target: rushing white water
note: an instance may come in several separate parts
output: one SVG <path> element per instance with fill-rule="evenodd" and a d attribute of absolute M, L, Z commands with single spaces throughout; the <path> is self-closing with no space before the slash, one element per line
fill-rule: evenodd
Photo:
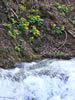
<path fill-rule="evenodd" d="M 44 59 L 46 60 L 38 61 L 39 62 L 26 63 L 16 64 L 16 68 L 11 70 L 8 70 L 0 69 L 0 100 L 75 100 L 75 59 L 67 60 L 56 60 Z"/>

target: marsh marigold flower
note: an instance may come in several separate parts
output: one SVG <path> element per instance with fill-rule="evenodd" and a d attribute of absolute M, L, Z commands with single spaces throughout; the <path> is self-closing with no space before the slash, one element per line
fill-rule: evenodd
<path fill-rule="evenodd" d="M 53 27 L 56 27 L 56 24 L 53 24 Z"/>
<path fill-rule="evenodd" d="M 61 29 L 64 30 L 64 26 L 62 26 Z"/>
<path fill-rule="evenodd" d="M 24 28 L 27 30 L 28 30 L 28 27 Z"/>
<path fill-rule="evenodd" d="M 58 2 L 57 1 L 56 6 L 59 6 L 61 4 Z"/>
<path fill-rule="evenodd" d="M 26 24 L 23 25 L 26 26 Z"/>

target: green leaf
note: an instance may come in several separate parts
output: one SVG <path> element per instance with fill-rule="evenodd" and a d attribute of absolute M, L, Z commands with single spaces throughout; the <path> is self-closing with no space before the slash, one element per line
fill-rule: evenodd
<path fill-rule="evenodd" d="M 59 35 L 63 32 L 62 31 L 60 27 L 55 27 L 57 28 L 53 31 L 57 34 Z"/>
<path fill-rule="evenodd" d="M 65 13 L 63 12 L 59 14 L 62 16 L 65 16 Z"/>

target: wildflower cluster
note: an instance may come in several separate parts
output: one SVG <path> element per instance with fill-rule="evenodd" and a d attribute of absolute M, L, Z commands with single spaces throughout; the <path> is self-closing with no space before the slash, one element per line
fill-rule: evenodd
<path fill-rule="evenodd" d="M 12 25 L 11 27 L 11 24 L 7 24 L 8 29 L 11 29 Z"/>
<path fill-rule="evenodd" d="M 8 31 L 8 35 L 14 38 L 17 38 L 15 37 L 21 33 L 16 29 L 13 29 L 13 28 L 12 24 L 8 23 L 10 24 L 6 24 L 6 23 L 2 25 L 5 27 L 7 27 Z"/>
<path fill-rule="evenodd" d="M 72 10 L 72 7 L 69 5 L 67 6 L 63 4 L 57 3 L 55 5 L 57 8 L 59 12 L 60 10 L 60 15 L 63 16 L 64 16 Z"/>
<path fill-rule="evenodd" d="M 28 20 L 22 17 L 19 22 L 18 25 L 18 29 L 22 30 L 20 31 L 25 31 L 29 29 L 28 26 L 29 26 L 29 22 L 27 21 Z"/>
<path fill-rule="evenodd" d="M 38 15 L 39 10 L 37 9 L 31 9 L 30 13 L 33 15 L 28 16 L 27 14 L 30 14 L 26 12 L 26 14 L 27 15 L 24 15 L 23 11 L 26 11 L 27 10 L 25 6 L 24 7 L 25 1 L 26 0 L 20 0 L 20 2 L 17 9 L 16 8 L 16 13 L 17 13 L 19 17 L 18 18 L 18 19 L 13 15 L 10 16 L 10 21 L 9 19 L 10 23 L 8 24 L 3 25 L 6 27 L 7 27 L 8 31 L 8 35 L 14 39 L 16 43 L 15 43 L 14 47 L 15 45 L 15 50 L 18 51 L 20 51 L 20 49 L 22 45 L 21 45 L 23 41 L 24 40 L 19 38 L 21 37 L 16 37 L 21 34 L 23 33 L 21 32 L 25 33 L 26 31 L 30 33 L 29 37 L 30 35 L 30 40 L 31 42 L 34 38 L 35 39 L 40 36 L 40 31 L 35 27 L 38 26 L 38 27 L 43 23 L 43 19 Z M 19 16 L 19 13 L 21 14 L 22 11 L 23 15 L 23 16 L 26 16 L 26 18 L 22 17 Z"/>
<path fill-rule="evenodd" d="M 8 30 L 8 35 L 12 37 L 12 33 L 11 30 Z"/>
<path fill-rule="evenodd" d="M 21 33 L 20 31 L 27 31 L 29 28 L 28 29 L 29 23 L 26 19 L 22 17 L 19 21 L 18 20 L 16 25 L 17 29 L 13 29 L 12 25 L 10 24 L 8 24 L 6 25 L 8 29 L 8 35 L 14 38 L 17 38 L 15 37 Z"/>
<path fill-rule="evenodd" d="M 15 45 L 15 49 L 16 51 L 20 51 L 20 47 L 17 45 Z"/>
<path fill-rule="evenodd" d="M 38 13 L 40 11 L 37 9 L 32 9 L 31 12 L 34 13 Z"/>
<path fill-rule="evenodd" d="M 19 20 L 16 21 L 16 23 L 15 23 L 15 20 L 12 18 L 13 21 L 12 21 L 12 24 L 7 24 L 7 27 L 8 27 L 8 35 L 15 39 L 17 35 L 19 35 L 20 33 L 22 33 L 22 30 L 24 32 L 27 31 L 29 29 L 31 34 L 30 41 L 32 41 L 33 39 L 36 38 L 40 36 L 40 31 L 36 28 L 35 24 L 37 22 L 40 27 L 41 22 L 40 20 L 41 19 L 39 15 L 36 15 L 36 16 L 29 16 L 29 19 L 34 18 L 35 23 L 33 21 L 34 25 L 33 26 L 32 25 L 30 25 L 31 20 L 29 20 L 29 22 L 27 21 L 27 19 L 23 17 L 20 18 Z M 15 26 L 16 25 L 16 27 L 14 29 L 13 26 Z M 28 28 L 30 27 L 31 29 Z M 14 25 L 12 25 L 14 23 Z M 16 28 L 18 28 L 16 29 Z M 30 26 L 29 25 L 30 25 Z M 17 48 L 17 47 L 16 47 Z"/>
<path fill-rule="evenodd" d="M 57 35 L 58 35 L 62 34 L 64 30 L 64 26 L 58 27 L 55 23 L 54 25 L 53 23 L 52 28 Z"/>
<path fill-rule="evenodd" d="M 35 27 L 37 26 L 32 26 L 32 30 L 29 32 L 32 33 L 34 37 L 36 37 L 40 36 L 40 31 Z"/>
<path fill-rule="evenodd" d="M 19 5 L 19 10 L 24 11 L 26 8 L 24 5 L 20 4 Z"/>
<path fill-rule="evenodd" d="M 68 20 L 75 28 L 75 18 L 71 19 L 70 17 Z"/>
<path fill-rule="evenodd" d="M 39 15 L 34 16 L 32 15 L 30 15 L 29 17 L 28 15 L 29 21 L 31 24 L 37 23 L 39 27 L 42 23 L 43 21 L 42 17 L 41 19 Z"/>
<path fill-rule="evenodd" d="M 8 35 L 14 38 L 17 38 L 15 37 L 21 33 L 16 29 L 15 28 L 12 32 L 12 30 L 8 30 Z"/>
<path fill-rule="evenodd" d="M 19 31 L 16 29 L 14 29 L 13 32 L 14 35 L 19 35 Z"/>

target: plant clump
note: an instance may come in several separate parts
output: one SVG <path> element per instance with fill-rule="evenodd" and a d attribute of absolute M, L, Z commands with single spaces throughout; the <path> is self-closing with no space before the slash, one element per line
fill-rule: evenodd
<path fill-rule="evenodd" d="M 19 4 L 18 8 L 19 8 L 20 11 L 25 11 L 26 9 L 26 8 L 23 4 Z"/>
<path fill-rule="evenodd" d="M 65 33 L 64 32 L 64 26 L 62 26 L 60 27 L 55 24 L 53 24 L 52 27 L 53 31 L 58 35 Z"/>
<path fill-rule="evenodd" d="M 69 18 L 68 20 L 75 28 L 75 18 L 71 19 L 73 18 Z"/>
<path fill-rule="evenodd" d="M 39 15 L 33 16 L 35 15 L 30 15 L 29 17 L 28 15 L 29 21 L 31 24 L 37 23 L 39 27 L 43 22 L 43 20 L 42 17 L 41 19 Z"/>
<path fill-rule="evenodd" d="M 72 12 L 72 7 L 69 5 L 67 6 L 63 4 L 57 3 L 55 5 L 58 10 L 59 11 L 61 16 L 66 16 L 71 10 Z"/>
<path fill-rule="evenodd" d="M 28 20 L 22 17 L 19 21 L 17 26 L 19 30 L 23 31 L 27 31 L 29 28 L 28 29 L 29 23 L 30 22 L 26 21 Z"/>
<path fill-rule="evenodd" d="M 36 37 L 40 36 L 40 31 L 35 27 L 37 26 L 32 26 L 32 30 L 30 31 L 31 35 L 32 33 L 34 37 Z"/>

